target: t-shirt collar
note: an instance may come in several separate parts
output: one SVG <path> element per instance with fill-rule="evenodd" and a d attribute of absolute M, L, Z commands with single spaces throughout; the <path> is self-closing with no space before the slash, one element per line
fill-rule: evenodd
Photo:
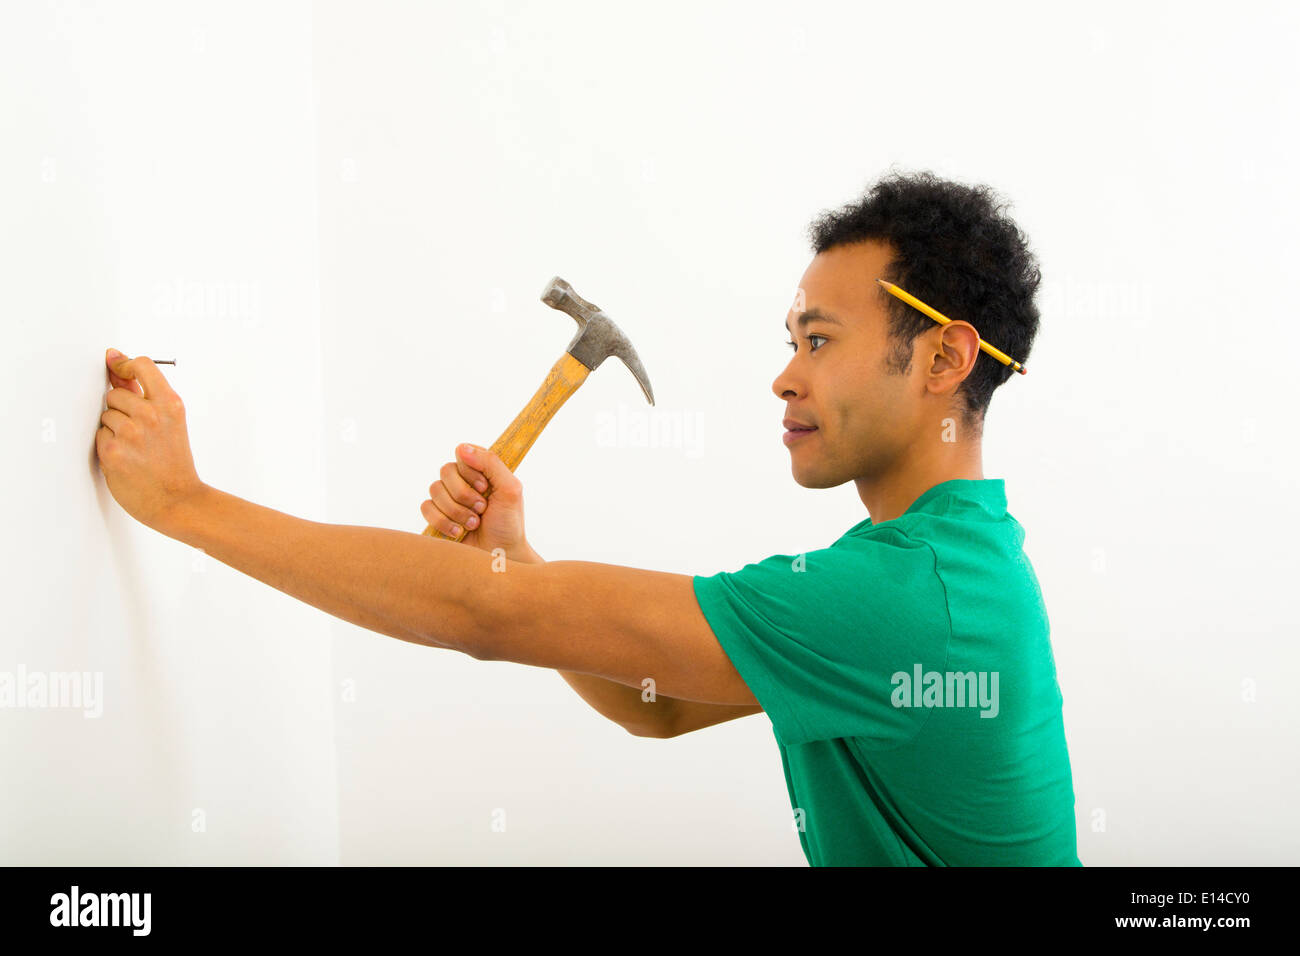
<path fill-rule="evenodd" d="M 980 504 L 996 516 L 1000 516 L 1006 513 L 1005 479 L 951 479 L 938 483 L 923 493 L 905 510 L 904 514 L 933 511 L 942 500 L 951 497 Z M 873 526 L 869 516 L 845 533 L 851 533 Z"/>
<path fill-rule="evenodd" d="M 954 497 L 980 504 L 997 514 L 1006 510 L 1005 479 L 952 479 L 938 483 L 923 493 L 906 509 L 905 514 L 921 511 L 931 510 L 936 502 L 945 497 Z"/>

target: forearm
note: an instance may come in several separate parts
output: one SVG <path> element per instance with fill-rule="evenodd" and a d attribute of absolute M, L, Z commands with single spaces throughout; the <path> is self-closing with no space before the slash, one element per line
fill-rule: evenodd
<path fill-rule="evenodd" d="M 669 712 L 673 699 L 659 694 L 651 701 L 642 700 L 642 690 L 591 674 L 562 670 L 556 671 L 583 700 L 599 713 L 630 731 L 635 729 L 643 734 L 652 736 L 667 726 Z M 526 543 L 516 560 L 539 564 L 545 561 Z"/>
<path fill-rule="evenodd" d="M 495 626 L 490 618 L 507 575 L 492 573 L 490 556 L 450 541 L 383 528 L 317 523 L 270 509 L 208 486 L 180 508 L 159 531 L 194 547 L 229 566 L 332 615 L 372 631 L 409 642 L 472 652 L 483 632 Z"/>

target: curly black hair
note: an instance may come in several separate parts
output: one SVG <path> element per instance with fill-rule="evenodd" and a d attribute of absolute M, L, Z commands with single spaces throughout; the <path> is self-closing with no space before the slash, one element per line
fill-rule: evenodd
<path fill-rule="evenodd" d="M 931 172 L 890 172 L 873 184 L 859 201 L 820 214 L 807 228 L 814 250 L 818 254 L 837 246 L 869 239 L 887 241 L 894 255 L 883 277 L 950 318 L 970 322 L 986 342 L 1025 365 L 1039 326 L 1040 311 L 1033 300 L 1042 275 L 1019 227 L 1001 211 L 1010 204 L 987 185 L 970 185 L 943 179 Z M 884 299 L 890 322 L 889 337 L 894 349 L 886 364 L 903 375 L 909 370 L 914 337 L 935 326 L 935 320 L 883 290 L 873 276 L 863 276 Z M 1016 373 L 981 349 L 973 368 L 958 389 L 966 423 L 980 431 L 993 391 Z"/>

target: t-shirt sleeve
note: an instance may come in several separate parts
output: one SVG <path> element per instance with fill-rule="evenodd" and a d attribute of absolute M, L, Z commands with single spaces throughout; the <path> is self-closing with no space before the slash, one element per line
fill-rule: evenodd
<path fill-rule="evenodd" d="M 931 547 L 898 531 L 885 530 L 841 540 L 829 548 L 797 555 L 777 554 L 736 571 L 692 578 L 697 602 L 720 644 L 771 721 L 776 737 L 784 746 L 839 737 L 860 737 L 859 744 L 870 749 L 889 749 L 910 740 L 925 722 L 927 708 L 907 706 L 900 676 L 944 669 L 951 630 L 946 597 Z"/>

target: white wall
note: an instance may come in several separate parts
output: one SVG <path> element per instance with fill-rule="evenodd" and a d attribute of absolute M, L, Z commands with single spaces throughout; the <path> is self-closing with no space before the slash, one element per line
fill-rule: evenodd
<path fill-rule="evenodd" d="M 1300 843 L 1294 815 L 1299 704 L 1282 681 L 1298 661 L 1286 534 L 1297 526 L 1284 284 L 1297 258 L 1294 112 L 1296 8 L 1244 3 L 1226 17 L 1178 4 L 1094 4 L 1078 14 L 1036 4 L 461 4 L 329 3 L 315 8 L 320 96 L 323 320 L 330 422 L 357 421 L 357 441 L 327 443 L 334 518 L 422 530 L 418 504 L 458 441 L 490 443 L 525 402 L 573 331 L 536 297 L 556 272 L 612 314 L 636 343 L 656 390 L 656 414 L 702 426 L 694 448 L 600 447 L 601 414 L 648 415 L 629 373 L 604 365 L 552 422 L 521 467 L 531 540 L 544 557 L 598 560 L 684 573 L 713 573 L 776 553 L 825 546 L 866 514 L 851 485 L 820 494 L 793 483 L 770 383 L 789 357 L 780 325 L 810 253 L 802 230 L 817 211 L 851 200 L 894 162 L 1003 190 L 1043 262 L 1043 329 L 1027 368 L 995 395 L 986 432 L 985 475 L 1004 478 L 1049 604 L 1074 773 L 1084 863 L 1294 863 Z M 343 861 L 802 863 L 769 722 L 759 715 L 666 742 L 633 739 L 589 710 L 555 674 L 346 635 L 335 644 L 337 665 L 372 690 L 369 703 L 339 712 Z M 507 810 L 506 833 L 490 830 L 495 807 Z"/>
<path fill-rule="evenodd" d="M 7 402 L 0 403 L 6 460 L 0 487 L 6 543 L 0 565 L 6 620 L 0 632 L 0 672 L 101 674 L 101 717 L 62 707 L 0 709 L 0 863 L 17 864 L 334 863 L 339 855 L 328 616 L 136 523 L 113 500 L 98 469 L 94 441 L 106 386 L 105 348 L 180 361 L 163 369 L 185 399 L 196 463 L 204 480 L 253 500 L 312 516 L 323 512 L 316 194 L 310 17 L 307 4 L 157 4 L 5 4 L 0 13 L 0 309 L 8 342 L 17 346 Z"/>
<path fill-rule="evenodd" d="M 1284 682 L 1298 661 L 1286 534 L 1297 527 L 1284 278 L 1296 259 L 1293 106 L 1298 13 L 1283 5 L 1239 4 L 1229 19 L 1173 4 L 1095 4 L 1078 14 L 1026 4 L 556 4 L 325 3 L 266 7 L 62 7 L 5 18 L 38 36 L 4 30 L 3 105 L 18 116 L 1 157 L 0 310 L 30 356 L 1 414 L 18 465 L 5 470 L 6 525 L 23 544 L 6 558 L 4 664 L 104 670 L 108 703 L 98 724 L 66 713 L 0 713 L 4 755 L 32 782 L 1 797 L 4 857 L 17 861 L 338 860 L 344 863 L 802 863 L 769 722 L 757 715 L 670 741 L 637 740 L 593 713 L 555 673 L 415 647 L 329 619 L 215 563 L 194 574 L 189 551 L 136 526 L 114 505 L 92 463 L 103 347 L 178 357 L 199 472 L 210 484 L 308 518 L 422 531 L 419 505 L 457 441 L 492 442 L 529 397 L 573 333 L 571 320 L 537 301 L 546 280 L 559 273 L 624 326 L 645 361 L 659 404 L 648 410 L 629 372 L 607 362 L 555 418 L 522 465 L 531 542 L 544 555 L 699 574 L 828 544 L 866 514 L 851 486 L 815 493 L 792 482 L 770 383 L 788 358 L 780 325 L 809 254 L 803 228 L 818 211 L 851 200 L 892 164 L 992 185 L 1008 196 L 1044 267 L 1043 326 L 1028 368 L 995 395 L 985 434 L 985 476 L 1004 477 L 1048 602 L 1074 772 L 1081 859 L 1088 865 L 1294 863 L 1300 844 L 1294 755 L 1300 708 Z M 255 322 L 158 312 L 154 288 L 177 278 L 257 285 Z M 690 426 L 672 447 L 602 446 L 604 416 Z M 188 833 L 189 810 L 250 789 L 257 796 L 223 808 L 226 844 Z M 56 182 L 41 181 L 44 156 L 56 157 Z"/>

